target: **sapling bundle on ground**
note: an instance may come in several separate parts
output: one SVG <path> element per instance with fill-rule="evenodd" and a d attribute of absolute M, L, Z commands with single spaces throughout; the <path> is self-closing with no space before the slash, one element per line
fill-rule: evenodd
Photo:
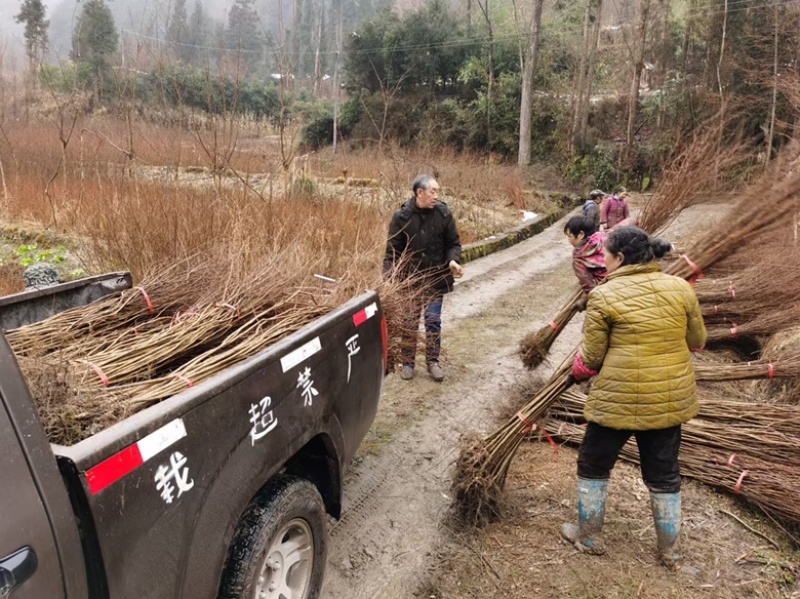
<path fill-rule="evenodd" d="M 709 193 L 723 188 L 718 173 L 728 171 L 741 164 L 747 156 L 747 147 L 738 138 L 728 139 L 723 149 L 718 146 L 722 131 L 730 129 L 731 120 L 714 118 L 692 140 L 680 147 L 665 166 L 658 189 L 642 208 L 636 219 L 637 225 L 646 231 L 653 232 L 660 230 L 675 218 L 684 208 L 708 199 Z M 550 323 L 526 335 L 520 343 L 519 354 L 524 366 L 532 369 L 542 363 L 559 334 L 578 311 L 577 303 L 584 293 L 579 286 L 568 298 Z M 708 167 L 715 163 L 717 171 Z"/>
<path fill-rule="evenodd" d="M 797 500 L 797 490 L 800 486 L 800 472 L 797 465 L 765 460 L 751 455 L 731 453 L 693 442 L 683 437 L 679 459 L 682 475 L 735 494 L 756 504 L 766 512 L 794 523 L 800 522 L 800 504 Z M 547 418 L 541 427 L 553 437 L 576 446 L 582 442 L 585 431 L 584 427 L 574 422 Z M 638 463 L 639 459 L 635 442 L 632 438 L 622 449 L 619 457 L 633 463 Z"/>
<path fill-rule="evenodd" d="M 766 239 L 786 222 L 800 207 L 800 171 L 789 169 L 790 163 L 776 161 L 772 168 L 747 188 L 734 197 L 735 203 L 731 213 L 690 246 L 680 260 L 674 261 L 666 270 L 671 274 L 693 281 L 701 278 L 706 270 L 725 257 L 737 251 L 747 251 L 748 247 Z M 497 499 L 500 495 L 508 467 L 519 445 L 519 441 L 556 398 L 570 386 L 569 372 L 575 351 L 557 371 L 542 392 L 535 395 L 521 411 L 525 419 L 512 419 L 497 431 L 482 439 L 473 439 L 465 446 L 457 463 L 453 486 L 455 506 L 468 523 L 479 524 L 497 515 Z"/>
<path fill-rule="evenodd" d="M 792 346 L 780 351 L 772 352 L 770 356 L 745 362 L 720 362 L 696 361 L 694 365 L 695 377 L 698 381 L 721 381 L 744 380 L 800 379 L 800 346 Z"/>
<path fill-rule="evenodd" d="M 536 429 L 536 423 L 551 404 L 569 385 L 568 379 L 575 353 L 572 353 L 559 367 L 555 373 L 539 392 L 502 427 L 487 437 L 474 437 L 466 439 L 458 459 L 451 489 L 454 496 L 454 505 L 458 514 L 466 524 L 483 525 L 497 518 L 500 512 L 499 499 L 512 460 L 517 449 L 524 438 Z"/>
<path fill-rule="evenodd" d="M 755 457 L 763 460 L 800 467 L 800 407 L 788 406 L 778 406 L 749 402 L 723 401 L 703 398 L 699 415 L 682 426 L 682 444 L 693 444 L 730 455 Z M 553 405 L 547 413 L 549 419 L 580 424 L 584 423 L 583 413 L 587 398 L 586 394 L 573 388 L 566 391 Z"/>
<path fill-rule="evenodd" d="M 708 343 L 712 343 L 735 340 L 742 337 L 773 334 L 800 321 L 800 305 L 793 303 L 782 307 L 776 307 L 738 323 L 734 318 L 729 318 L 728 322 L 707 324 L 708 338 Z"/>

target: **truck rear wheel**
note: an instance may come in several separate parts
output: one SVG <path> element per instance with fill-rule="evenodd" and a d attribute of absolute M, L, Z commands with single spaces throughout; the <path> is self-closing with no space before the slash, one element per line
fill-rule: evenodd
<path fill-rule="evenodd" d="M 299 477 L 286 476 L 269 483 L 245 511 L 241 519 L 231 547 L 220 587 L 219 599 L 316 599 L 319 595 L 324 574 L 326 554 L 326 514 L 322 498 L 314 485 Z"/>

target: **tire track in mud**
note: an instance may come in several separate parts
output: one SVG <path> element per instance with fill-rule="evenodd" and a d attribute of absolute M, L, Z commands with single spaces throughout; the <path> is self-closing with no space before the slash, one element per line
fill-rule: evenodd
<path fill-rule="evenodd" d="M 421 366 L 414 381 L 401 381 L 397 375 L 388 376 L 377 419 L 407 402 L 418 402 L 421 412 L 411 423 L 398 430 L 378 454 L 366 456 L 345 479 L 343 519 L 331 525 L 327 569 L 321 599 L 398 599 L 412 596 L 424 584 L 437 560 L 436 551 L 447 532 L 444 524 L 450 505 L 449 486 L 452 466 L 458 455 L 462 434 L 476 431 L 487 432 L 496 426 L 497 401 L 505 402 L 505 388 L 524 372 L 516 353 L 519 339 L 530 330 L 545 324 L 574 288 L 575 280 L 570 267 L 570 249 L 561 233 L 568 215 L 541 233 L 509 249 L 468 264 L 464 278 L 444 302 L 444 341 L 451 354 L 446 366 L 447 378 L 443 384 L 432 383 Z M 571 321 L 550 352 L 550 362 L 538 370 L 546 376 L 573 348 L 580 334 L 582 317 Z M 698 227 L 709 206 L 685 212 L 678 227 Z"/>

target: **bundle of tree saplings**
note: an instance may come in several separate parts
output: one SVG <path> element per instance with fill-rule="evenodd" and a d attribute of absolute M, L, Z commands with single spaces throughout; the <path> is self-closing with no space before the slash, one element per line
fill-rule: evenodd
<path fill-rule="evenodd" d="M 727 124 L 717 117 L 692 140 L 681 146 L 665 167 L 662 180 L 656 192 L 643 207 L 636 220 L 638 226 L 649 232 L 658 231 L 669 223 L 685 208 L 707 199 L 710 191 L 719 187 L 720 173 L 730 170 L 742 163 L 746 155 L 746 146 L 739 140 L 729 140 L 721 151 L 719 145 L 719 139 Z M 578 286 L 570 295 L 562 307 L 548 324 L 525 336 L 520 343 L 519 354 L 525 367 L 531 369 L 539 365 L 546 357 L 556 338 L 578 311 L 576 305 L 584 292 Z M 717 171 L 709 168 L 709 164 L 716 164 Z"/>
<path fill-rule="evenodd" d="M 17 356 L 43 356 L 56 351 L 64 352 L 70 346 L 76 344 L 93 343 L 99 346 L 108 343 L 120 333 L 140 326 L 151 319 L 161 316 L 172 317 L 176 311 L 191 305 L 208 289 L 208 264 L 195 258 L 182 261 L 148 276 L 138 285 L 131 289 L 111 294 L 88 305 L 67 310 L 47 319 L 6 332 L 6 338 Z"/>
<path fill-rule="evenodd" d="M 175 296 L 169 296 L 166 285 L 150 296 L 154 314 L 133 309 L 129 297 L 117 297 L 70 311 L 66 318 L 63 313 L 26 328 L 23 349 L 18 358 L 38 407 L 50 441 L 70 445 L 136 412 L 199 383 L 255 355 L 367 289 L 377 287 L 389 312 L 408 305 L 419 288 L 397 278 L 380 279 L 379 271 L 347 270 L 336 278 L 315 276 L 320 265 L 303 256 L 281 252 L 254 262 L 249 269 L 232 263 L 225 267 L 214 256 L 198 261 L 195 280 L 201 288 L 190 288 L 187 281 L 173 288 Z M 70 335 L 57 335 L 64 323 L 80 323 Z M 385 313 L 393 322 L 403 321 L 403 314 Z"/>
<path fill-rule="evenodd" d="M 701 278 L 706 270 L 723 259 L 767 239 L 795 213 L 800 199 L 800 173 L 790 161 L 777 161 L 773 166 L 734 198 L 735 203 L 730 213 L 688 248 L 679 260 L 674 260 L 665 271 L 693 282 Z M 519 413 L 519 417 L 510 419 L 498 430 L 482 439 L 470 439 L 464 445 L 453 483 L 455 508 L 468 523 L 481 524 L 497 516 L 497 498 L 502 489 L 510 463 L 522 439 L 555 399 L 571 385 L 569 375 L 575 351 L 557 370 L 544 389 L 533 397 Z"/>
<path fill-rule="evenodd" d="M 737 494 L 757 504 L 766 511 L 795 523 L 800 523 L 800 503 L 796 500 L 800 484 L 800 408 L 787 406 L 774 406 L 741 402 L 709 403 L 702 401 L 703 408 L 699 416 L 683 425 L 680 459 L 682 474 L 705 483 Z M 550 409 L 541 427 L 551 436 L 573 444 L 580 444 L 585 430 L 582 417 L 587 395 L 570 388 Z M 631 439 L 623 449 L 622 457 L 630 461 L 638 462 L 635 440 Z M 781 420 L 786 421 L 775 428 Z"/>

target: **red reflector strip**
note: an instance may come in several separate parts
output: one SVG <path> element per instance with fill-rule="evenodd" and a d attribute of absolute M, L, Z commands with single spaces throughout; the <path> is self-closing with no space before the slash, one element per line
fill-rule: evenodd
<path fill-rule="evenodd" d="M 367 306 L 363 309 L 353 315 L 353 321 L 355 326 L 359 326 L 365 322 L 377 313 L 377 304 L 373 302 L 373 303 Z"/>
<path fill-rule="evenodd" d="M 100 463 L 86 472 L 86 477 L 90 492 L 94 495 L 131 472 L 144 463 L 138 445 L 134 444 Z"/>
<path fill-rule="evenodd" d="M 110 485 L 119 480 L 165 449 L 186 436 L 186 429 L 182 419 L 175 419 L 131 445 L 86 471 L 86 478 L 91 494 L 95 495 Z"/>
<path fill-rule="evenodd" d="M 388 374 L 388 367 L 389 369 L 388 359 L 389 343 L 388 326 L 387 321 L 384 316 L 381 320 L 381 333 L 383 356 L 384 374 Z"/>

